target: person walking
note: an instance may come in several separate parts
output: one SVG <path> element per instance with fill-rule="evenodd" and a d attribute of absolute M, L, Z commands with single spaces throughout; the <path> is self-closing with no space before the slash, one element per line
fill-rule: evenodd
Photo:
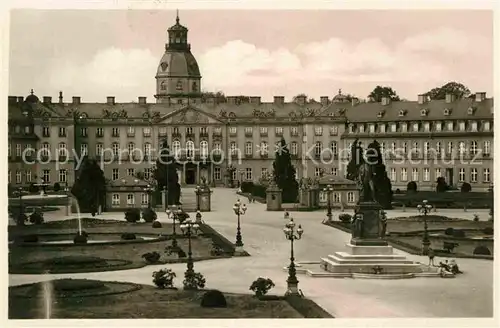
<path fill-rule="evenodd" d="M 433 249 L 431 248 L 429 248 L 428 251 L 429 264 L 427 265 L 432 266 L 430 265 L 435 266 L 434 262 L 435 254 Z"/>

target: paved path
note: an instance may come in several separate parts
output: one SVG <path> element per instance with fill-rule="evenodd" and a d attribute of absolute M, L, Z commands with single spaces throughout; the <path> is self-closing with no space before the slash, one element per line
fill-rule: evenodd
<path fill-rule="evenodd" d="M 429 278 L 419 278 L 399 280 L 364 280 L 345 278 L 315 278 L 299 275 L 299 286 L 307 297 L 312 299 L 335 316 L 344 318 L 391 317 L 491 317 L 493 313 L 493 261 L 466 259 L 459 259 L 460 266 L 465 273 L 453 279 Z M 285 223 L 282 212 L 266 212 L 264 204 L 249 204 L 247 214 L 242 217 L 242 232 L 245 249 L 253 256 L 249 257 L 215 260 L 195 263 L 195 270 L 203 273 L 207 280 L 207 287 L 229 292 L 249 293 L 248 289 L 252 281 L 260 276 L 271 278 L 275 283 L 274 293 L 280 294 L 285 292 L 287 273 L 282 271 L 282 267 L 288 263 L 289 247 L 282 230 Z M 351 236 L 341 231 L 320 224 L 325 214 L 320 212 L 297 212 L 292 214 L 296 222 L 301 225 L 305 231 L 302 239 L 296 243 L 296 257 L 298 261 L 315 260 L 345 248 L 345 244 Z M 59 275 L 53 277 L 37 275 L 9 275 L 9 285 L 17 285 L 32 282 L 64 277 L 125 281 L 147 284 L 152 284 L 151 273 L 162 265 L 133 270 L 96 273 Z M 236 218 L 231 208 L 237 197 L 232 189 L 215 189 L 213 195 L 213 212 L 204 213 L 203 219 L 230 240 L 235 240 Z M 185 264 L 165 265 L 177 272 L 177 286 L 182 283 Z M 464 211 L 442 210 L 443 215 L 456 216 Z M 416 261 L 425 262 L 424 258 L 397 251 Z M 121 217 L 122 213 L 102 215 L 103 218 Z M 165 214 L 160 214 L 160 221 L 167 221 Z M 402 215 L 394 211 L 396 217 Z M 409 210 L 404 215 L 411 215 Z M 471 212 L 464 213 L 473 216 Z"/>

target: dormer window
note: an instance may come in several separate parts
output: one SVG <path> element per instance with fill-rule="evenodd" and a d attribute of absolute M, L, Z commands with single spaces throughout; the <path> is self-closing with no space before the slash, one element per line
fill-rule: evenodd
<path fill-rule="evenodd" d="M 428 109 L 422 109 L 420 112 L 421 116 L 427 116 L 428 114 Z"/>
<path fill-rule="evenodd" d="M 445 108 L 444 110 L 444 114 L 445 116 L 449 116 L 451 113 L 451 109 Z"/>
<path fill-rule="evenodd" d="M 405 110 L 400 110 L 399 113 L 400 118 L 401 117 L 405 116 L 406 112 Z"/>
<path fill-rule="evenodd" d="M 467 111 L 468 115 L 472 115 L 474 114 L 476 109 L 473 107 L 469 107 Z"/>
<path fill-rule="evenodd" d="M 382 118 L 384 116 L 385 112 L 384 110 L 380 111 L 379 111 L 377 115 L 378 118 Z"/>

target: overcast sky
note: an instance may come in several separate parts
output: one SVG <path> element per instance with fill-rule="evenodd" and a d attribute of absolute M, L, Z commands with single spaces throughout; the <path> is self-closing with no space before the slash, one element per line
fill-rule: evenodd
<path fill-rule="evenodd" d="M 378 11 L 368 10 L 346 11 L 336 10 L 304 11 L 208 10 L 181 10 L 180 22 L 189 28 L 189 41 L 200 66 L 202 77 L 202 88 L 208 91 L 222 90 L 228 95 L 262 96 L 264 100 L 271 100 L 273 95 L 283 95 L 288 99 L 299 93 L 304 93 L 317 99 L 323 95 L 334 96 L 339 90 L 364 98 L 377 85 L 390 85 L 403 98 L 414 100 L 418 94 L 450 81 L 462 82 L 473 91 L 486 91 L 491 97 L 493 90 L 493 15 L 491 11 L 458 10 L 426 11 Z M 32 87 L 39 97 L 46 95 L 56 97 L 61 89 L 67 101 L 73 96 L 81 96 L 85 102 L 104 102 L 107 96 L 114 95 L 119 102 L 135 101 L 138 96 L 147 96 L 150 102 L 155 91 L 155 73 L 164 49 L 167 28 L 175 23 L 175 11 L 75 10 L 14 10 L 11 15 L 10 42 L 9 95 L 26 96 Z"/>

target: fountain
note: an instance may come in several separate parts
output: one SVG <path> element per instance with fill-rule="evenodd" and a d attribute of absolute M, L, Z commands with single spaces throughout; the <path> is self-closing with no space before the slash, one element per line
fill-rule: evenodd
<path fill-rule="evenodd" d="M 44 319 L 50 319 L 52 315 L 53 293 L 53 289 L 52 280 L 42 281 L 42 297 L 44 313 Z M 49 273 L 45 273 L 46 276 Z"/>
<path fill-rule="evenodd" d="M 83 244 L 87 243 L 88 239 L 88 235 L 82 231 L 81 213 L 80 210 L 79 203 L 76 197 L 70 192 L 67 192 L 68 198 L 71 194 L 71 201 L 72 203 L 68 206 L 72 206 L 75 205 L 77 213 L 78 230 L 77 234 L 74 239 L 74 243 L 77 244 Z"/>

